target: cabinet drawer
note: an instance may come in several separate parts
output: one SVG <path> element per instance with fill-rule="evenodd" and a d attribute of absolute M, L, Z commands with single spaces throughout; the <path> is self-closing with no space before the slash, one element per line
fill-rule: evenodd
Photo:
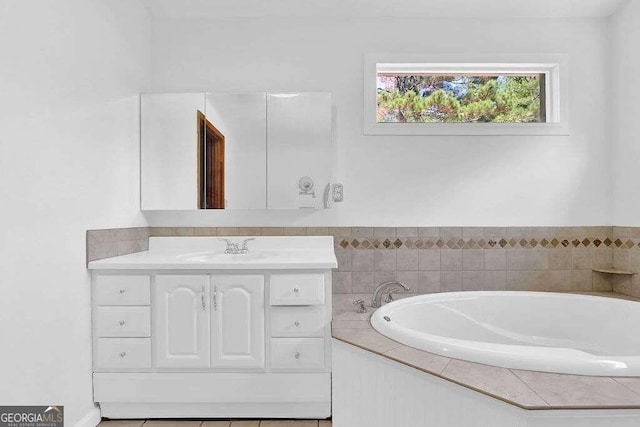
<path fill-rule="evenodd" d="M 324 338 L 273 338 L 271 341 L 271 364 L 272 368 L 292 369 L 298 370 L 311 369 L 320 369 L 324 367 L 325 363 L 324 357 L 325 355 L 324 345 L 325 341 Z"/>
<path fill-rule="evenodd" d="M 282 275 L 271 275 L 270 280 L 270 299 L 271 305 L 324 305 L 324 274 L 284 274 Z"/>
<path fill-rule="evenodd" d="M 150 337 L 150 307 L 97 307 L 95 312 L 96 332 L 98 337 Z"/>
<path fill-rule="evenodd" d="M 95 305 L 150 305 L 150 276 L 146 275 L 97 275 L 95 287 Z"/>
<path fill-rule="evenodd" d="M 271 310 L 271 332 L 273 337 L 323 337 L 325 333 L 325 306 L 312 306 L 310 307 L 273 307 Z"/>
<path fill-rule="evenodd" d="M 112 369 L 151 368 L 151 342 L 150 338 L 99 338 L 97 346 L 96 368 L 101 369 Z"/>

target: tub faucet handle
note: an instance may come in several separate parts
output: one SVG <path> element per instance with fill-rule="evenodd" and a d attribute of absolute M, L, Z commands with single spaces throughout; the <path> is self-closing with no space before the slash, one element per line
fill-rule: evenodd
<path fill-rule="evenodd" d="M 385 303 L 389 303 L 394 301 L 395 300 L 394 296 L 394 292 L 400 289 L 399 287 L 392 287 L 388 292 L 387 296 L 385 299 Z M 411 289 L 408 287 L 404 289 L 408 291 Z"/>
<path fill-rule="evenodd" d="M 393 301 L 393 297 L 391 293 L 397 290 L 403 289 L 404 291 L 408 291 L 411 289 L 405 283 L 398 281 L 389 281 L 381 284 L 377 286 L 373 294 L 372 299 L 371 307 L 375 308 L 379 308 L 382 303 L 382 296 L 386 291 L 387 295 L 385 302 L 389 302 Z"/>
<path fill-rule="evenodd" d="M 365 303 L 363 299 L 359 299 L 355 301 L 353 301 L 353 305 L 359 306 L 357 308 L 357 313 L 366 313 L 367 311 L 366 306 L 365 308 Z"/>
<path fill-rule="evenodd" d="M 385 303 L 389 303 L 394 301 L 393 290 L 394 292 L 393 288 L 387 295 L 387 297 L 385 299 Z"/>

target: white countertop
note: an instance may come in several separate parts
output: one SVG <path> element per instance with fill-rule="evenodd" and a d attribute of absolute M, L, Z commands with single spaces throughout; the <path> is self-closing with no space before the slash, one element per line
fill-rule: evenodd
<path fill-rule="evenodd" d="M 251 253 L 235 255 L 224 254 L 226 243 L 218 239 L 225 238 L 240 243 L 249 237 L 239 236 L 225 237 L 151 237 L 149 241 L 149 250 L 90 262 L 88 268 L 92 270 L 215 270 L 288 269 L 328 269 L 337 268 L 337 262 L 334 251 L 332 236 L 272 237 L 258 237 L 248 243 Z"/>

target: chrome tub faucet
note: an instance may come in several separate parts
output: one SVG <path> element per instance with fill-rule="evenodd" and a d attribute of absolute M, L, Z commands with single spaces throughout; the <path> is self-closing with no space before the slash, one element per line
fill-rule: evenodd
<path fill-rule="evenodd" d="M 408 286 L 402 282 L 396 281 L 389 281 L 381 284 L 377 286 L 373 294 L 372 299 L 371 307 L 375 308 L 379 308 L 381 305 L 382 297 L 386 290 L 387 293 L 387 297 L 384 302 L 389 302 L 393 301 L 393 297 L 392 293 L 397 290 L 402 289 L 406 291 L 410 290 L 409 286 Z"/>

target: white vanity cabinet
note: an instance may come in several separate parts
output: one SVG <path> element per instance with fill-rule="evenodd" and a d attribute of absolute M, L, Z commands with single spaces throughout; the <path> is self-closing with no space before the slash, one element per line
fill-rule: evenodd
<path fill-rule="evenodd" d="M 331 270 L 337 267 L 332 236 L 280 237 L 262 236 L 250 241 L 250 254 L 225 254 L 226 240 L 240 240 L 236 237 L 150 237 L 148 251 L 91 262 L 93 313 L 93 397 L 105 418 L 328 418 L 331 414 Z"/>
<path fill-rule="evenodd" d="M 93 274 L 94 317 L 94 400 L 100 404 L 103 416 L 110 418 L 216 417 L 321 418 L 330 416 L 330 308 L 331 275 L 329 271 L 263 272 L 245 271 L 186 271 L 104 272 L 98 271 Z"/>

